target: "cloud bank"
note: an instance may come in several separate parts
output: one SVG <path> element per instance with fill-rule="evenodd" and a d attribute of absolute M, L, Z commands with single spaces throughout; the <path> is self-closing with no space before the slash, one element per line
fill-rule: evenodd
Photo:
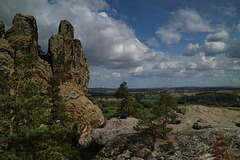
<path fill-rule="evenodd" d="M 154 34 L 159 38 L 159 42 L 157 38 L 150 38 L 146 40 L 146 45 L 136 37 L 134 29 L 129 26 L 126 22 L 112 18 L 110 12 L 118 15 L 118 11 L 107 4 L 105 0 L 44 0 L 38 1 L 26 0 L 22 0 L 20 4 L 18 0 L 5 1 L 6 0 L 0 0 L 0 17 L 4 22 L 7 29 L 12 26 L 11 22 L 15 14 L 19 12 L 28 15 L 32 15 L 37 19 L 39 34 L 39 43 L 42 47 L 44 51 L 47 51 L 48 40 L 50 36 L 57 33 L 60 20 L 65 19 L 69 20 L 73 25 L 75 29 L 75 37 L 82 41 L 84 51 L 88 60 L 91 70 L 91 77 L 97 82 L 105 80 L 110 80 L 119 82 L 121 80 L 137 81 L 141 78 L 146 79 L 163 79 L 165 80 L 182 78 L 187 79 L 197 77 L 217 79 L 218 78 L 232 80 L 239 78 L 240 64 L 240 39 L 231 39 L 229 31 L 223 27 L 220 29 L 215 26 L 208 20 L 206 16 L 201 14 L 194 9 L 184 8 L 186 9 L 179 9 L 170 13 L 171 19 L 166 24 L 159 27 Z M 167 45 L 178 44 L 183 41 L 185 35 L 191 33 L 206 33 L 202 42 L 194 42 L 187 44 L 185 50 L 181 53 L 174 55 L 170 53 L 152 49 L 149 47 L 161 47 L 162 43 Z M 228 7 L 223 14 L 232 17 L 236 15 L 236 9 L 233 7 Z M 235 25 L 235 30 L 240 31 L 240 24 Z"/>

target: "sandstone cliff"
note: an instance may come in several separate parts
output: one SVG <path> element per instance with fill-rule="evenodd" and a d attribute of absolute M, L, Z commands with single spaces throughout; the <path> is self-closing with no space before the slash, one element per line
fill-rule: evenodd
<path fill-rule="evenodd" d="M 34 17 L 17 13 L 13 20 L 13 25 L 6 33 L 4 24 L 0 19 L 0 73 L 6 73 L 11 74 L 13 71 L 14 58 L 20 58 L 27 54 L 33 54 L 37 56 L 36 63 L 36 71 L 37 75 L 34 79 L 38 81 L 44 81 L 45 85 L 50 76 L 60 80 L 61 95 L 62 95 L 65 103 L 68 107 L 66 112 L 74 118 L 79 127 L 79 130 L 83 130 L 87 131 L 91 129 L 91 122 L 94 120 L 101 124 L 104 120 L 104 118 L 100 108 L 89 99 L 86 95 L 88 91 L 89 74 L 88 65 L 80 40 L 74 38 L 74 29 L 70 22 L 66 20 L 61 21 L 59 28 L 59 32 L 57 35 L 53 35 L 49 40 L 49 47 L 47 55 L 39 55 L 42 51 L 38 43 L 38 30 L 36 21 Z M 82 127 L 84 123 L 84 127 Z"/>

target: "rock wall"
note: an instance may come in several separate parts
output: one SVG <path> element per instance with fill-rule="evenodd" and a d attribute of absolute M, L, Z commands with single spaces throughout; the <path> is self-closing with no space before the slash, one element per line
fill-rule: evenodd
<path fill-rule="evenodd" d="M 38 30 L 36 21 L 33 16 L 25 15 L 18 13 L 13 20 L 13 25 L 6 33 L 4 24 L 0 19 L 0 73 L 6 73 L 11 74 L 14 69 L 14 58 L 20 58 L 27 54 L 33 54 L 37 56 L 36 63 L 36 71 L 37 75 L 35 80 L 43 80 L 46 88 L 47 81 L 51 76 L 61 81 L 60 82 L 61 94 L 65 103 L 68 107 L 66 111 L 70 116 L 74 117 L 75 121 L 74 123 L 78 124 L 80 131 L 85 130 L 87 133 L 91 128 L 91 124 L 93 120 L 101 124 L 104 120 L 102 112 L 100 108 L 89 99 L 86 95 L 88 91 L 89 73 L 87 60 L 83 52 L 83 49 L 80 40 L 74 38 L 74 29 L 70 22 L 66 20 L 62 20 L 59 27 L 59 33 L 50 37 L 49 42 L 48 53 L 45 55 L 39 55 L 42 51 L 38 43 Z"/>

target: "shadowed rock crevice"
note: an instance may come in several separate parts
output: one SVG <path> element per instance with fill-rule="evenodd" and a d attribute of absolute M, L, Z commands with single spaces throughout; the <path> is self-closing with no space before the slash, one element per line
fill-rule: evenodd
<path fill-rule="evenodd" d="M 96 154 L 101 150 L 102 150 L 104 146 L 102 145 L 101 145 L 95 141 L 93 141 L 88 148 L 83 148 L 79 150 L 79 155 L 81 155 L 81 159 L 84 160 L 89 160 L 93 159 Z"/>

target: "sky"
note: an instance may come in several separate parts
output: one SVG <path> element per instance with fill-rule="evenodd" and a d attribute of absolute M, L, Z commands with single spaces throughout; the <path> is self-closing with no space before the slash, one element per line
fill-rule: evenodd
<path fill-rule="evenodd" d="M 0 19 L 4 22 L 6 30 L 12 26 L 12 20 L 16 13 L 22 13 L 28 15 L 33 15 L 37 21 L 39 37 L 39 42 L 43 51 L 47 52 L 48 44 L 48 40 L 52 35 L 57 34 L 60 21 L 66 19 L 70 21 L 74 27 L 74 36 L 82 42 L 84 52 L 89 64 L 90 74 L 89 88 L 94 88 L 98 87 L 107 88 L 118 88 L 123 81 L 126 81 L 128 88 L 148 88 L 197 86 L 204 87 L 231 86 L 240 86 L 240 0 L 20 0 L 0 0 Z"/>

